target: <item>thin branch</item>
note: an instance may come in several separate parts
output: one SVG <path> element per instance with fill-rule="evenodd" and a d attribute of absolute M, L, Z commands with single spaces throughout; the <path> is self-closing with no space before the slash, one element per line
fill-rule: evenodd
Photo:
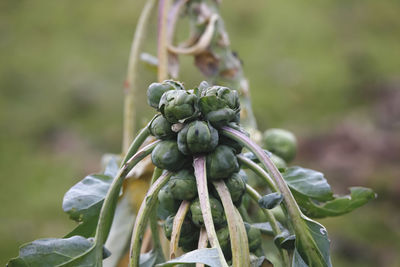
<path fill-rule="evenodd" d="M 178 248 L 180 236 L 182 225 L 184 221 L 190 206 L 190 202 L 186 200 L 182 201 L 180 206 L 174 218 L 170 244 L 170 259 L 174 259 L 176 256 L 176 252 Z"/>
<path fill-rule="evenodd" d="M 151 213 L 149 218 L 150 224 L 151 234 L 153 245 L 153 251 L 157 251 L 160 258 L 160 262 L 165 260 L 159 235 L 159 229 L 157 215 L 156 209 L 153 209 Z M 150 185 L 151 184 L 152 186 L 159 178 L 162 174 L 163 170 L 155 166 Z"/>
<path fill-rule="evenodd" d="M 206 163 L 204 156 L 200 156 L 195 158 L 193 163 L 197 185 L 199 200 L 205 226 L 211 246 L 218 249 L 219 254 L 222 267 L 229 267 L 225 259 L 218 240 L 213 221 L 212 217 L 211 208 L 209 200 L 209 195 L 207 186 Z"/>
<path fill-rule="evenodd" d="M 233 204 L 229 191 L 223 180 L 213 182 L 214 185 L 221 199 L 225 212 L 228 224 L 232 254 L 232 258 L 233 266 L 250 266 L 250 260 L 248 242 L 246 231 L 244 226 L 243 221 L 240 215 Z"/>
<path fill-rule="evenodd" d="M 295 199 L 281 174 L 272 161 L 265 153 L 262 148 L 253 142 L 250 138 L 238 131 L 225 126 L 221 128 L 221 133 L 226 136 L 240 143 L 256 155 L 265 169 L 268 170 L 275 182 L 280 192 L 283 196 L 283 200 L 291 221 L 296 237 L 296 244 L 301 244 L 302 250 L 307 251 L 308 263 L 312 263 L 316 266 L 325 266 L 324 259 L 320 251 L 316 249 L 317 245 L 311 233 L 306 224 L 305 219 L 307 219 L 302 213 Z"/>
<path fill-rule="evenodd" d="M 150 214 L 154 207 L 157 201 L 157 196 L 162 187 L 167 183 L 172 174 L 171 172 L 166 172 L 157 179 L 155 183 L 151 186 L 146 195 L 144 199 L 138 212 L 135 224 L 132 235 L 130 253 L 130 260 L 129 267 L 139 267 L 140 250 L 142 242 L 143 233 L 146 227 L 147 222 Z"/>
<path fill-rule="evenodd" d="M 156 141 L 144 147 L 127 161 L 120 170 L 114 179 L 108 191 L 101 209 L 95 236 L 95 243 L 103 245 L 106 241 L 110 230 L 120 190 L 123 182 L 125 178 L 133 167 L 139 162 L 152 152 L 154 148 L 160 141 Z"/>
<path fill-rule="evenodd" d="M 257 164 L 242 155 L 238 155 L 237 157 L 238 161 L 249 168 L 254 172 L 267 183 L 269 187 L 272 191 L 277 192 L 278 190 L 274 182 L 267 172 L 261 167 Z"/>
<path fill-rule="evenodd" d="M 129 145 L 133 139 L 134 134 L 136 130 L 136 108 L 138 104 L 136 96 L 138 91 L 137 85 L 138 83 L 138 71 L 140 60 L 140 52 L 142 49 L 144 42 L 146 30 L 155 2 L 155 0 L 147 0 L 137 24 L 131 47 L 125 84 L 124 114 L 123 131 L 123 138 L 122 151 L 124 155 L 128 150 Z"/>
<path fill-rule="evenodd" d="M 207 232 L 205 228 L 203 227 L 201 227 L 200 232 L 198 244 L 198 249 L 207 248 L 208 242 Z M 196 267 L 204 267 L 204 264 L 198 263 L 196 263 Z"/>
<path fill-rule="evenodd" d="M 168 45 L 167 36 L 167 22 L 168 12 L 170 5 L 171 0 L 159 0 L 158 21 L 158 81 L 161 82 L 168 78 L 168 58 L 167 43 Z"/>
<path fill-rule="evenodd" d="M 169 45 L 168 48 L 169 52 L 176 53 L 174 54 L 191 55 L 196 55 L 202 53 L 209 46 L 215 31 L 215 25 L 219 17 L 217 14 L 213 14 L 209 20 L 209 21 L 205 30 L 200 38 L 197 43 L 192 46 L 188 47 L 176 47 L 172 45 Z"/>

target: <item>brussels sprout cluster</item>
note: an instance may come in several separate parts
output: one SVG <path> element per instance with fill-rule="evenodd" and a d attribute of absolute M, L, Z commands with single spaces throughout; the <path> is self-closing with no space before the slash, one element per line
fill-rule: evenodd
<path fill-rule="evenodd" d="M 204 224 L 203 217 L 198 198 L 196 179 L 191 164 L 195 155 L 206 155 L 206 161 L 207 177 L 209 181 L 224 179 L 235 205 L 239 205 L 245 192 L 247 177 L 245 172 L 241 170 L 236 155 L 242 151 L 242 145 L 219 134 L 219 128 L 226 125 L 246 133 L 239 125 L 240 104 L 237 91 L 221 86 L 209 86 L 206 82 L 202 82 L 197 88 L 190 90 L 185 90 L 182 84 L 175 81 L 168 80 L 161 83 L 154 83 L 149 86 L 147 93 L 149 105 L 160 112 L 149 124 L 149 132 L 160 141 L 151 154 L 152 163 L 159 168 L 174 172 L 167 184 L 162 188 L 158 195 L 158 215 L 164 222 L 165 237 L 170 238 L 172 230 L 173 220 L 182 200 L 191 201 L 190 209 L 183 223 L 179 246 L 188 251 L 197 245 L 200 229 Z M 229 258 L 230 252 L 229 233 L 223 207 L 216 191 L 210 182 L 210 203 L 213 220 L 225 253 Z"/>
<path fill-rule="evenodd" d="M 202 82 L 196 89 L 185 90 L 183 83 L 168 80 L 161 83 L 154 83 L 149 86 L 147 93 L 149 105 L 160 112 L 149 124 L 149 132 L 160 141 L 152 151 L 151 158 L 154 165 L 161 169 L 173 172 L 171 178 L 158 194 L 158 208 L 157 212 L 160 219 L 164 220 L 164 231 L 167 238 L 171 239 L 173 221 L 181 202 L 185 200 L 190 202 L 190 208 L 184 220 L 178 245 L 185 251 L 192 250 L 197 246 L 200 229 L 204 224 L 203 216 L 198 197 L 197 185 L 192 164 L 193 158 L 199 155 L 204 155 L 206 159 L 206 167 L 212 217 L 221 247 L 227 259 L 231 258 L 231 249 L 228 229 L 224 209 L 212 181 L 223 179 L 230 193 L 234 205 L 239 206 L 244 195 L 248 178 L 245 172 L 241 169 L 236 155 L 241 153 L 243 148 L 241 144 L 220 134 L 219 129 L 223 126 L 228 126 L 248 135 L 240 125 L 240 106 L 238 92 L 222 86 L 209 86 L 206 82 Z M 287 167 L 285 162 L 293 158 L 296 146 L 290 143 L 293 139 L 289 134 L 275 131 L 265 132 L 265 144 L 274 154 L 270 157 L 280 169 Z M 261 251 L 261 232 L 247 223 L 246 225 L 250 251 L 255 254 Z"/>

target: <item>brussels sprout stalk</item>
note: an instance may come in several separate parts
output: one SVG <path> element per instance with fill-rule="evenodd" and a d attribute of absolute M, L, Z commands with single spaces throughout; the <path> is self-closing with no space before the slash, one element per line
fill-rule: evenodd
<path fill-rule="evenodd" d="M 200 232 L 198 244 L 198 249 L 207 248 L 208 242 L 207 232 L 205 228 L 203 226 L 200 230 Z M 196 267 L 204 267 L 204 264 L 198 263 L 196 263 Z"/>
<path fill-rule="evenodd" d="M 206 162 L 204 156 L 199 156 L 194 158 L 193 165 L 195 171 L 195 175 L 197 184 L 199 199 L 202 212 L 204 220 L 204 224 L 207 232 L 208 238 L 212 247 L 217 248 L 220 258 L 220 262 L 222 267 L 229 267 L 224 256 L 218 240 L 213 221 L 212 216 L 207 185 Z"/>
<path fill-rule="evenodd" d="M 153 243 L 153 251 L 157 251 L 158 253 L 159 258 L 160 262 L 165 260 L 159 235 L 158 221 L 156 211 L 156 209 L 153 209 L 149 217 L 150 228 L 152 235 L 151 235 Z M 153 185 L 158 179 L 162 174 L 162 169 L 155 167 L 153 173 L 151 181 L 151 183 L 149 184 Z"/>
<path fill-rule="evenodd" d="M 135 224 L 132 235 L 130 253 L 130 258 L 129 267 L 139 267 L 140 250 L 142 242 L 143 233 L 146 227 L 147 221 L 156 203 L 157 199 L 157 194 L 161 189 L 168 181 L 172 174 L 171 172 L 166 172 L 160 176 L 150 188 L 147 193 L 144 199 L 138 212 Z"/>
<path fill-rule="evenodd" d="M 238 131 L 228 127 L 224 126 L 220 128 L 222 134 L 244 145 L 248 149 L 256 155 L 265 169 L 269 171 L 284 199 L 284 203 L 286 207 L 292 223 L 296 237 L 296 245 L 301 244 L 303 250 L 307 252 L 306 257 L 309 265 L 314 266 L 326 266 L 323 256 L 319 250 L 315 249 L 317 246 L 311 234 L 306 225 L 307 218 L 303 215 L 292 194 L 288 186 L 279 171 L 268 156 L 265 153 L 262 148 L 253 142 L 250 138 Z"/>
<path fill-rule="evenodd" d="M 213 182 L 213 183 L 221 199 L 225 212 L 228 224 L 232 255 L 233 266 L 250 266 L 250 260 L 249 249 L 246 231 L 244 226 L 243 221 L 240 215 L 233 204 L 229 191 L 223 180 Z"/>
<path fill-rule="evenodd" d="M 168 49 L 167 47 L 168 43 L 167 28 L 168 22 L 167 24 L 168 11 L 170 7 L 171 0 L 159 0 L 158 13 L 159 11 L 158 18 L 158 78 L 159 82 L 163 81 L 163 80 L 167 79 L 168 73 Z"/>
<path fill-rule="evenodd" d="M 149 123 L 148 125 L 140 130 L 138 134 L 132 142 L 125 154 L 125 155 L 122 161 L 121 166 L 125 164 L 138 150 L 141 145 L 143 144 L 146 139 L 150 134 L 150 132 L 148 128 L 149 127 Z"/>
<path fill-rule="evenodd" d="M 98 224 L 96 231 L 95 239 L 95 243 L 102 246 L 106 241 L 111 227 L 113 215 L 117 202 L 120 190 L 123 182 L 126 177 L 132 168 L 139 162 L 152 152 L 154 148 L 160 141 L 156 141 L 148 145 L 143 148 L 133 156 L 125 163 L 116 176 L 113 181 L 104 200 L 100 214 Z"/>
<path fill-rule="evenodd" d="M 190 202 L 186 200 L 183 200 L 175 216 L 173 223 L 173 227 L 171 236 L 170 247 L 170 259 L 174 259 L 176 256 L 176 252 L 178 247 L 181 230 L 183 222 L 186 216 L 190 206 Z"/>
<path fill-rule="evenodd" d="M 239 162 L 245 165 L 266 182 L 272 191 L 277 192 L 278 190 L 274 182 L 267 172 L 262 168 L 251 160 L 241 155 L 238 155 L 237 157 Z"/>

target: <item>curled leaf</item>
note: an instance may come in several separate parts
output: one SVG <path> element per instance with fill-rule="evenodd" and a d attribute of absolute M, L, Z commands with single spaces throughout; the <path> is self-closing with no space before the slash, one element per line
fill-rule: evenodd
<path fill-rule="evenodd" d="M 283 198 L 282 194 L 281 194 L 277 192 L 273 192 L 275 193 L 271 193 L 264 196 L 258 201 L 259 206 L 266 209 L 272 209 L 278 205 L 282 202 Z"/>

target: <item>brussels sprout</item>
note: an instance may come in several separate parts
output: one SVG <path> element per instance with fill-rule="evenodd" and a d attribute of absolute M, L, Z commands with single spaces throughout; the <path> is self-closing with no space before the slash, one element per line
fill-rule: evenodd
<path fill-rule="evenodd" d="M 174 216 L 168 216 L 166 220 L 164 221 L 163 228 L 165 235 L 168 240 L 170 240 L 172 234 L 173 226 Z"/>
<path fill-rule="evenodd" d="M 225 145 L 229 146 L 233 148 L 236 154 L 240 154 L 242 152 L 243 146 L 238 142 L 226 136 L 222 135 L 221 134 L 219 144 Z M 229 123 L 228 124 L 229 127 L 239 131 L 249 137 L 250 137 L 249 133 L 242 127 L 237 123 L 233 122 Z"/>
<path fill-rule="evenodd" d="M 194 249 L 197 247 L 199 235 L 199 230 L 191 221 L 191 220 L 186 217 L 185 218 L 182 224 L 180 236 L 178 245 L 185 251 L 189 251 Z M 164 233 L 168 240 L 172 239 L 171 238 L 172 233 L 173 229 L 173 223 L 175 216 L 169 216 L 165 221 L 163 225 Z"/>
<path fill-rule="evenodd" d="M 238 95 L 237 91 L 230 89 L 226 87 L 217 86 L 213 86 L 201 92 L 201 96 L 199 100 L 199 107 L 202 113 L 208 121 L 210 121 L 213 125 L 218 127 L 225 125 L 229 122 L 237 120 L 240 112 L 240 104 Z"/>
<path fill-rule="evenodd" d="M 225 180 L 226 185 L 230 193 L 233 202 L 239 204 L 244 193 L 245 193 L 246 187 L 245 183 L 242 178 L 240 172 L 236 173 L 234 173 L 231 177 Z"/>
<path fill-rule="evenodd" d="M 254 252 L 261 248 L 262 240 L 261 234 L 260 230 L 254 227 L 247 223 L 244 223 L 246 229 L 248 240 L 249 246 L 249 250 L 252 252 Z"/>
<path fill-rule="evenodd" d="M 172 124 L 167 121 L 161 114 L 158 114 L 150 123 L 149 130 L 151 134 L 157 138 L 162 139 L 166 139 L 173 138 L 176 134 L 171 128 Z"/>
<path fill-rule="evenodd" d="M 295 136 L 290 132 L 286 130 L 280 129 L 270 129 L 265 131 L 263 135 L 263 141 L 266 149 L 280 157 L 287 162 L 290 162 L 295 156 L 297 148 L 297 142 Z"/>
<path fill-rule="evenodd" d="M 168 186 L 170 191 L 175 199 L 184 200 L 188 200 L 192 199 L 197 196 L 197 192 L 196 179 L 193 173 L 194 172 L 187 169 L 182 169 L 171 177 L 169 183 L 168 181 Z"/>
<path fill-rule="evenodd" d="M 221 203 L 217 199 L 210 196 L 210 202 L 211 210 L 213 221 L 215 225 L 223 225 L 225 222 L 225 216 L 223 207 Z M 204 223 L 203 216 L 200 205 L 199 199 L 195 199 L 197 200 L 193 201 L 190 207 L 192 221 L 196 226 L 200 227 L 205 224 Z"/>
<path fill-rule="evenodd" d="M 239 165 L 235 154 L 232 148 L 228 146 L 222 145 L 218 145 L 215 150 L 206 156 L 207 177 L 212 180 L 222 179 L 230 176 L 235 172 L 239 171 Z"/>
<path fill-rule="evenodd" d="M 165 92 L 162 96 L 159 104 L 159 108 L 161 112 L 169 122 L 174 123 L 182 122 L 184 120 L 195 116 L 197 112 L 197 96 L 194 94 L 184 90 L 174 90 Z"/>
<path fill-rule="evenodd" d="M 182 224 L 180 236 L 180 240 L 183 238 L 190 236 L 191 238 L 197 232 L 199 232 L 199 229 L 194 225 L 190 219 L 186 216 Z M 175 216 L 176 215 L 171 215 L 173 216 L 168 216 L 168 217 L 164 222 L 163 227 L 166 238 L 170 240 L 172 233 L 173 227 L 173 223 Z"/>
<path fill-rule="evenodd" d="M 173 195 L 169 189 L 168 182 L 160 191 L 158 194 L 158 202 L 159 200 L 157 214 L 162 219 L 164 219 L 170 215 L 176 213 L 179 207 L 179 201 L 175 200 Z"/>
<path fill-rule="evenodd" d="M 158 109 L 160 100 L 162 96 L 166 91 L 175 90 L 182 90 L 184 89 L 181 83 L 175 81 L 169 80 L 167 80 L 161 83 L 153 83 L 148 87 L 147 94 L 147 100 L 149 105 L 157 109 Z"/>
<path fill-rule="evenodd" d="M 178 146 L 176 142 L 171 140 L 165 140 L 158 143 L 152 152 L 151 157 L 153 164 L 161 169 L 165 169 L 171 171 L 176 171 L 182 168 L 186 164 L 187 158 L 179 151 Z"/>
<path fill-rule="evenodd" d="M 208 123 L 203 121 L 194 121 L 186 125 L 179 133 L 177 141 L 179 150 L 184 154 L 188 155 L 209 152 L 215 149 L 218 143 L 219 138 L 218 131 Z"/>
<path fill-rule="evenodd" d="M 225 258 L 230 259 L 232 255 L 231 250 L 230 240 L 229 229 L 228 227 L 223 227 L 216 231 L 218 241 L 224 254 Z"/>
<path fill-rule="evenodd" d="M 198 244 L 199 236 L 200 232 L 198 228 L 194 226 L 190 233 L 183 233 L 181 232 L 180 240 L 179 241 L 179 245 L 185 253 L 193 250 L 197 248 Z"/>

